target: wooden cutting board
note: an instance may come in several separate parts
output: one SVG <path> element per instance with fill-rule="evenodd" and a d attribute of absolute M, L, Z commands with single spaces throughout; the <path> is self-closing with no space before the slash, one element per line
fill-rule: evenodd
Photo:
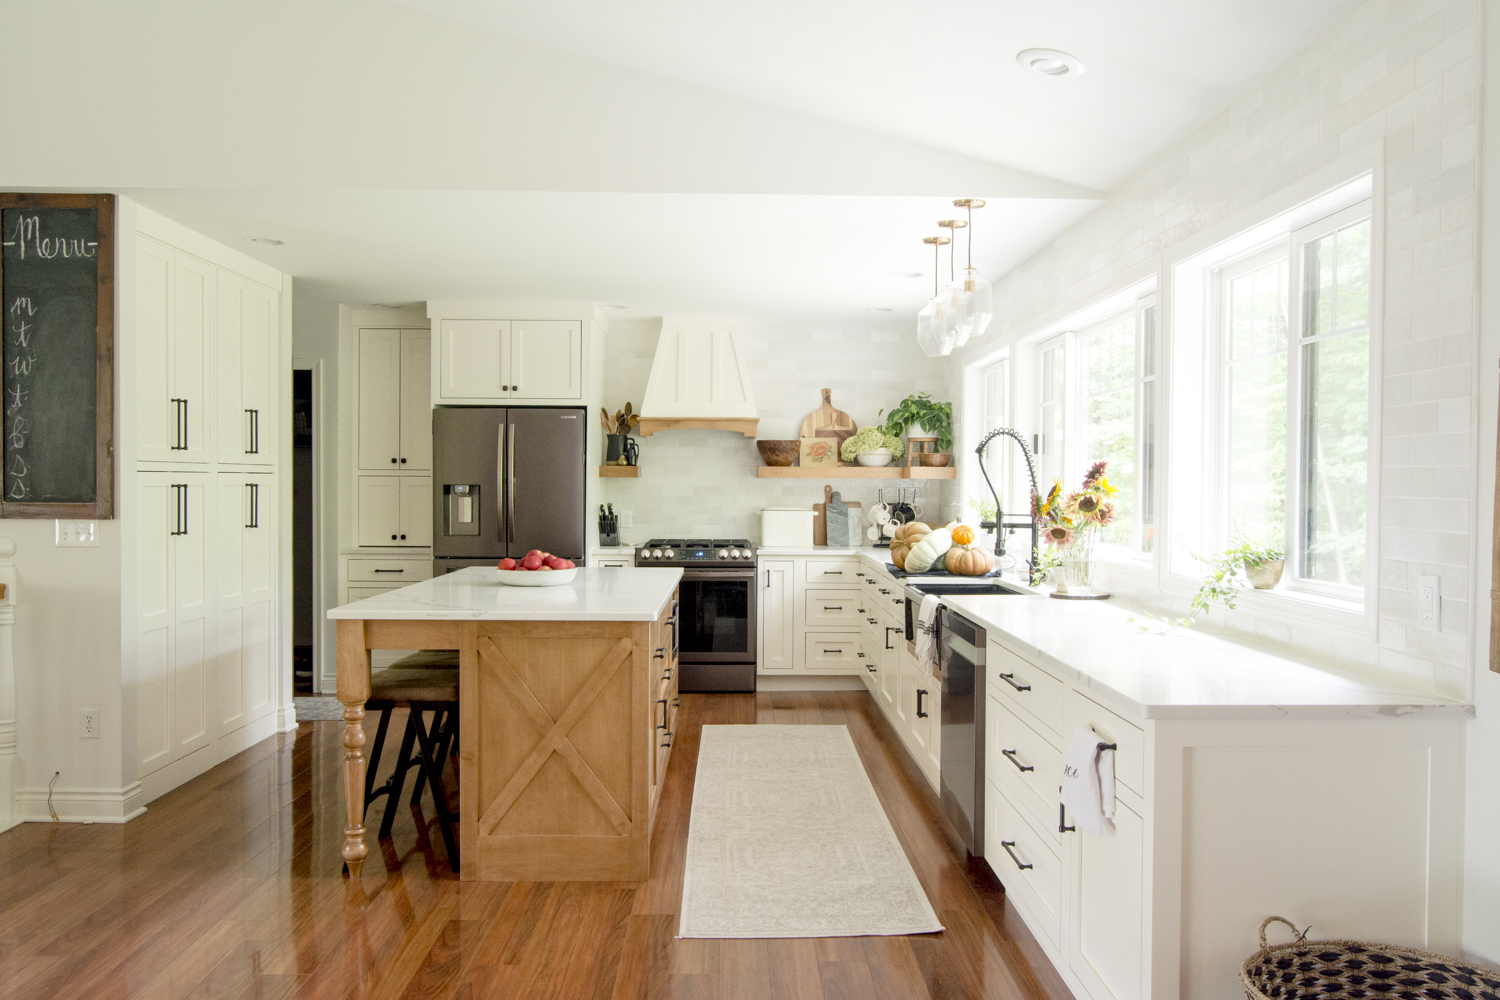
<path fill-rule="evenodd" d="M 836 547 L 858 546 L 862 541 L 863 524 L 862 519 L 862 504 L 857 501 L 847 501 L 843 504 L 846 509 L 845 523 L 852 526 L 847 529 L 849 537 L 845 539 L 829 539 L 827 510 L 835 495 L 831 485 L 825 485 L 825 502 L 814 504 L 813 544 L 820 546 L 832 545 Z"/>
<path fill-rule="evenodd" d="M 805 419 L 801 427 L 800 438 L 811 438 L 820 436 L 819 431 L 841 431 L 846 430 L 852 434 L 857 431 L 857 426 L 848 414 L 833 407 L 831 401 L 831 389 L 825 388 L 822 391 L 822 406 Z"/>

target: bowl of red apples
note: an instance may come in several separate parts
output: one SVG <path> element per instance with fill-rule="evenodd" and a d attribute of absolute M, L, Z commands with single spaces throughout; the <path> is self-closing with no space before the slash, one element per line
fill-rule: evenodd
<path fill-rule="evenodd" d="M 498 568 L 500 583 L 511 586 L 540 587 L 567 585 L 574 579 L 577 573 L 577 567 L 573 561 L 534 549 L 521 559 L 506 558 L 500 561 Z"/>

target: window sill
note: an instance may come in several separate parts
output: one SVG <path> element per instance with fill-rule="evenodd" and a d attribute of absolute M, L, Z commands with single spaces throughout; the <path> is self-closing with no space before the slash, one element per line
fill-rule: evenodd
<path fill-rule="evenodd" d="M 1309 592 L 1280 588 L 1273 590 L 1242 590 L 1235 599 L 1235 612 L 1273 620 L 1287 625 L 1333 629 L 1374 639 L 1376 634 L 1375 623 L 1376 617 L 1364 602 L 1347 600 Z M 1174 583 L 1186 584 L 1185 590 L 1189 599 L 1196 591 L 1199 581 L 1178 575 L 1174 577 Z"/>

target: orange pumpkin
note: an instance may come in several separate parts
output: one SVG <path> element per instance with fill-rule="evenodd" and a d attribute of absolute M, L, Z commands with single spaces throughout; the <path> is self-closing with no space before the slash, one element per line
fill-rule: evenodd
<path fill-rule="evenodd" d="M 975 534 L 973 528 L 968 525 L 959 525 L 952 530 L 952 535 L 955 545 L 964 546 L 970 545 L 975 540 Z"/>
<path fill-rule="evenodd" d="M 912 547 L 925 535 L 931 532 L 931 526 L 923 522 L 911 522 L 898 527 L 892 537 L 890 545 L 892 563 L 899 569 L 904 569 L 906 557 Z"/>
<path fill-rule="evenodd" d="M 965 576 L 981 576 L 991 571 L 994 567 L 994 559 L 992 554 L 982 549 L 955 545 L 945 556 L 945 567 L 950 574 Z"/>

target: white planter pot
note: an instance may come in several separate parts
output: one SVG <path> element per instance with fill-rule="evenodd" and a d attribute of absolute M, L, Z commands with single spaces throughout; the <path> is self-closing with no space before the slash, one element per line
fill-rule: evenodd
<path fill-rule="evenodd" d="M 919 423 L 910 424 L 907 431 L 909 437 L 927 438 L 936 437 L 937 435 L 931 433 Z"/>
<path fill-rule="evenodd" d="M 861 466 L 870 467 L 879 467 L 888 466 L 892 460 L 892 452 L 887 447 L 866 452 L 856 456 L 856 460 Z"/>

